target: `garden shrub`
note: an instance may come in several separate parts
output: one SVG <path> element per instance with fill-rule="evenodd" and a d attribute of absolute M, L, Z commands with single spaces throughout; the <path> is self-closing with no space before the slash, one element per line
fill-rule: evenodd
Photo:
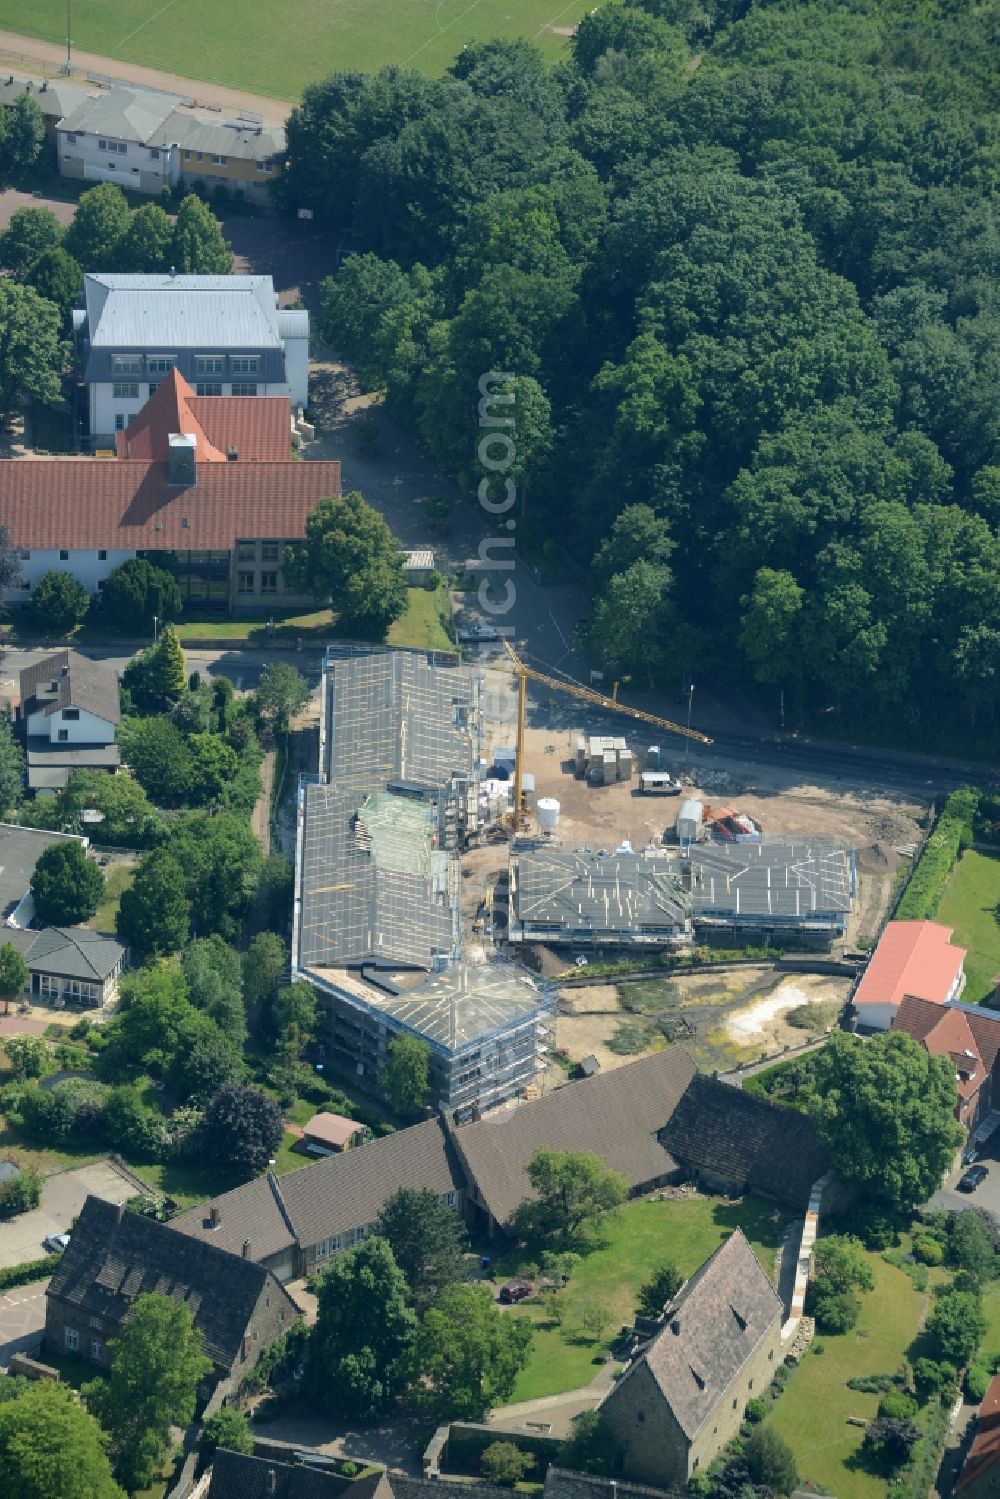
<path fill-rule="evenodd" d="M 975 787 L 964 787 L 954 792 L 947 798 L 935 828 L 928 838 L 913 870 L 908 884 L 894 914 L 896 920 L 924 920 L 932 918 L 935 914 L 950 873 L 963 848 L 972 841 L 974 820 L 981 792 Z"/>
<path fill-rule="evenodd" d="M 748 1422 L 755 1424 L 764 1419 L 767 1414 L 767 1401 L 763 1398 L 758 1396 L 750 1399 L 747 1403 L 745 1410 L 745 1415 Z"/>
<path fill-rule="evenodd" d="M 828 1289 L 814 1282 L 810 1286 L 807 1298 L 807 1310 L 815 1319 L 817 1328 L 823 1335 L 840 1335 L 849 1331 L 855 1326 L 860 1315 L 861 1305 L 859 1297 L 851 1291 L 837 1291 Z"/>
<path fill-rule="evenodd" d="M 985 1364 L 975 1363 L 968 1368 L 965 1378 L 965 1393 L 968 1400 L 973 1403 L 978 1404 L 984 1399 L 991 1380 L 989 1368 Z"/>
<path fill-rule="evenodd" d="M 935 1266 L 941 1264 L 944 1258 L 944 1248 L 938 1240 L 927 1235 L 922 1235 L 913 1241 L 913 1255 L 922 1265 Z"/>
<path fill-rule="evenodd" d="M 916 1415 L 918 1407 L 917 1401 L 910 1395 L 902 1391 L 896 1390 L 890 1390 L 883 1395 L 878 1405 L 878 1416 L 892 1419 L 903 1420 L 911 1418 Z"/>
<path fill-rule="evenodd" d="M 887 1374 L 873 1374 L 865 1376 L 857 1376 L 850 1378 L 846 1381 L 847 1387 L 853 1391 L 863 1393 L 882 1393 L 893 1389 L 897 1383 L 894 1376 Z"/>
<path fill-rule="evenodd" d="M 52 1275 L 62 1257 L 61 1253 L 55 1253 L 10 1267 L 0 1268 L 0 1291 L 29 1284 Z"/>

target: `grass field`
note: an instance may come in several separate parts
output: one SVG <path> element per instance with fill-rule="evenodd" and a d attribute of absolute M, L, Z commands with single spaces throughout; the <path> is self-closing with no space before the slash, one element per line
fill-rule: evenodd
<path fill-rule="evenodd" d="M 963 855 L 951 875 L 935 915 L 937 921 L 955 927 L 953 942 L 968 949 L 965 965 L 967 984 L 962 997 L 966 1003 L 980 1003 L 992 993 L 995 986 L 992 981 L 1000 972 L 1000 923 L 996 914 L 1000 901 L 1000 858 L 968 849 Z"/>
<path fill-rule="evenodd" d="M 851 1459 L 861 1444 L 864 1429 L 847 1424 L 848 1416 L 872 1420 L 880 1397 L 849 1390 L 846 1379 L 867 1374 L 896 1374 L 917 1332 L 925 1298 L 916 1292 L 908 1275 L 873 1255 L 869 1258 L 876 1275 L 875 1292 L 862 1298 L 863 1309 L 856 1329 L 840 1337 L 818 1337 L 776 1404 L 769 1422 L 791 1447 L 802 1479 L 841 1499 L 885 1499 L 886 1482 L 852 1465 Z"/>
<path fill-rule="evenodd" d="M 211 616 L 198 619 L 186 619 L 176 626 L 180 641 L 237 641 L 290 644 L 299 639 L 310 645 L 328 639 L 348 638 L 348 631 L 339 629 L 337 617 L 329 608 L 296 614 L 275 614 L 273 631 L 268 630 L 266 622 L 258 618 L 234 619 Z M 390 645 L 423 649 L 453 650 L 454 646 L 441 624 L 440 613 L 447 605 L 443 587 L 432 593 L 421 587 L 409 588 L 406 612 L 391 626 L 387 639 Z"/>
<path fill-rule="evenodd" d="M 754 1199 L 733 1203 L 715 1197 L 692 1197 L 685 1200 L 641 1201 L 630 1203 L 600 1225 L 598 1244 L 583 1260 L 562 1296 L 566 1314 L 560 1327 L 552 1325 L 541 1306 L 529 1304 L 515 1315 L 530 1316 L 536 1328 L 530 1359 L 513 1390 L 512 1401 L 517 1402 L 583 1387 L 593 1379 L 612 1341 L 634 1314 L 637 1289 L 659 1263 L 672 1258 L 685 1276 L 694 1271 L 735 1227 L 742 1227 L 769 1274 L 773 1274 L 775 1250 L 780 1238 L 781 1217 L 776 1221 L 774 1207 Z M 605 1336 L 599 1341 L 581 1329 L 580 1320 L 585 1302 L 605 1304 L 609 1316 Z M 515 1252 L 494 1264 L 498 1279 L 515 1274 L 524 1252 Z"/>
<path fill-rule="evenodd" d="M 104 896 L 100 905 L 92 918 L 86 924 L 92 931 L 108 934 L 115 934 L 115 923 L 122 894 L 131 886 L 134 876 L 134 868 L 123 864 L 115 867 L 107 873 Z"/>
<path fill-rule="evenodd" d="M 131 0 L 126 8 L 118 0 L 75 0 L 71 13 L 74 46 L 121 63 L 135 63 L 280 99 L 296 100 L 304 85 L 337 70 L 374 70 L 388 63 L 411 67 L 431 75 L 441 74 L 467 42 L 494 37 L 532 39 L 552 59 L 568 42 L 550 28 L 570 28 L 590 7 L 582 0 L 411 0 L 404 6 L 385 0 L 240 0 L 235 5 L 201 0 Z M 66 40 L 65 0 L 1 0 L 0 23 L 4 28 L 58 43 Z"/>

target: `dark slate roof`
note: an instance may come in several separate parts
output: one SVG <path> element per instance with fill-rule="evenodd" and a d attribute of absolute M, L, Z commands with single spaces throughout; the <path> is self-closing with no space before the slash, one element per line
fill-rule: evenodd
<path fill-rule="evenodd" d="M 203 1334 L 206 1354 L 218 1365 L 229 1368 L 236 1359 L 257 1302 L 269 1281 L 272 1294 L 285 1299 L 294 1310 L 294 1304 L 270 1273 L 254 1261 L 223 1252 L 213 1246 L 180 1237 L 167 1226 L 89 1195 L 72 1232 L 70 1243 L 48 1286 L 48 1295 L 78 1308 L 85 1315 L 96 1314 L 122 1323 L 136 1297 L 146 1293 L 169 1295 L 189 1306 L 195 1324 Z"/>
<path fill-rule="evenodd" d="M 806 1205 L 813 1185 L 823 1174 L 829 1162 L 812 1120 L 802 1112 L 769 1101 L 699 1074 L 692 1082 L 661 1132 L 662 1145 L 687 1169 L 695 1173 L 704 1172 L 795 1205 Z"/>
<path fill-rule="evenodd" d="M 676 1171 L 677 1161 L 659 1136 L 696 1072 L 695 1064 L 682 1048 L 671 1047 L 600 1075 L 570 1083 L 541 1098 L 453 1130 L 453 1139 L 482 1198 L 496 1222 L 504 1224 L 524 1198 L 534 1195 L 524 1168 L 539 1148 L 591 1152 L 601 1156 L 609 1167 L 624 1174 L 632 1190 Z"/>
<path fill-rule="evenodd" d="M 544 1499 L 666 1499 L 667 1491 L 610 1478 L 577 1472 L 550 1465 L 546 1472 L 544 1487 Z"/>
<path fill-rule="evenodd" d="M 211 1480 L 207 1499 L 338 1499 L 354 1495 L 354 1490 L 371 1485 L 367 1479 L 345 1486 L 345 1482 L 339 1475 L 301 1464 L 287 1464 L 268 1458 L 251 1456 L 220 1449 L 214 1455 Z M 356 1499 L 368 1499 L 368 1494 L 359 1494 Z M 268 1487 L 272 1477 L 275 1486 Z"/>
<path fill-rule="evenodd" d="M 783 1317 L 783 1305 L 743 1233 L 737 1228 L 687 1282 L 665 1311 L 662 1330 L 633 1362 L 605 1399 L 610 1405 L 642 1364 L 648 1368 L 682 1430 L 692 1440 L 715 1409 L 717 1403 L 773 1326 Z"/>
<path fill-rule="evenodd" d="M 20 675 L 20 695 L 23 715 L 40 711 L 47 715 L 70 706 L 76 707 L 114 724 L 120 722 L 120 701 L 117 672 L 105 662 L 93 661 L 70 650 L 62 650 L 23 670 Z"/>
<path fill-rule="evenodd" d="M 30 970 L 71 978 L 103 982 L 114 969 L 124 955 L 125 949 L 115 940 L 84 928 L 61 928 L 51 927 L 37 933 L 26 959 Z"/>
<path fill-rule="evenodd" d="M 464 1182 L 441 1122 L 436 1118 L 324 1159 L 272 1181 L 262 1178 L 175 1218 L 170 1227 L 235 1250 L 249 1236 L 254 1258 L 266 1258 L 297 1240 L 304 1249 L 326 1238 L 369 1224 L 378 1217 L 386 1200 L 402 1187 L 430 1190 L 439 1194 L 463 1190 Z M 217 1206 L 222 1218 L 218 1230 L 211 1229 L 209 1209 Z"/>
<path fill-rule="evenodd" d="M 173 1218 L 169 1228 L 207 1241 L 221 1249 L 239 1254 L 246 1239 L 251 1240 L 251 1255 L 256 1260 L 266 1259 L 294 1246 L 296 1235 L 283 1200 L 280 1183 L 272 1173 L 268 1173 Z M 209 1214 L 212 1207 L 219 1210 L 219 1227 L 212 1227 Z"/>

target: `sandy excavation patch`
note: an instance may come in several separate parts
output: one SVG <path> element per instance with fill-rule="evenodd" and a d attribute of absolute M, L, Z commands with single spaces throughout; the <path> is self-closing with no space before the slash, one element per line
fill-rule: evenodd
<path fill-rule="evenodd" d="M 726 1016 L 725 1029 L 727 1037 L 745 1047 L 763 1043 L 767 1048 L 807 1040 L 810 1033 L 787 1025 L 785 1018 L 788 1012 L 804 1004 L 843 1003 L 850 988 L 849 980 L 839 980 L 822 976 L 805 974 L 783 979 L 771 993 L 761 997 L 745 1008 L 736 1011 Z"/>
<path fill-rule="evenodd" d="M 586 1056 L 595 1055 L 603 1072 L 635 1060 L 634 1056 L 620 1055 L 610 1050 L 607 1044 L 617 1030 L 622 1017 L 614 1014 L 582 1014 L 570 1016 L 560 1015 L 556 1018 L 555 1043 L 558 1050 L 565 1051 L 572 1062 L 579 1063 Z"/>
<path fill-rule="evenodd" d="M 596 1014 L 606 1014 L 620 1010 L 617 987 L 612 984 L 596 984 L 577 989 L 562 989 L 558 991 L 559 1006 L 575 1015 Z"/>

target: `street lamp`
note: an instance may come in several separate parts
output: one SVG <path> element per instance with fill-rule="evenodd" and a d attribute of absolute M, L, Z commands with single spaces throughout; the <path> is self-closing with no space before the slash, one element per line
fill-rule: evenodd
<path fill-rule="evenodd" d="M 154 630 L 154 645 L 156 644 L 157 638 L 158 616 L 154 614 L 153 618 Z"/>
<path fill-rule="evenodd" d="M 696 685 L 693 682 L 689 684 L 688 695 L 687 720 L 687 729 L 690 730 L 693 694 Z M 689 759 L 690 747 L 691 741 L 689 736 L 685 742 L 685 762 L 687 763 Z"/>

